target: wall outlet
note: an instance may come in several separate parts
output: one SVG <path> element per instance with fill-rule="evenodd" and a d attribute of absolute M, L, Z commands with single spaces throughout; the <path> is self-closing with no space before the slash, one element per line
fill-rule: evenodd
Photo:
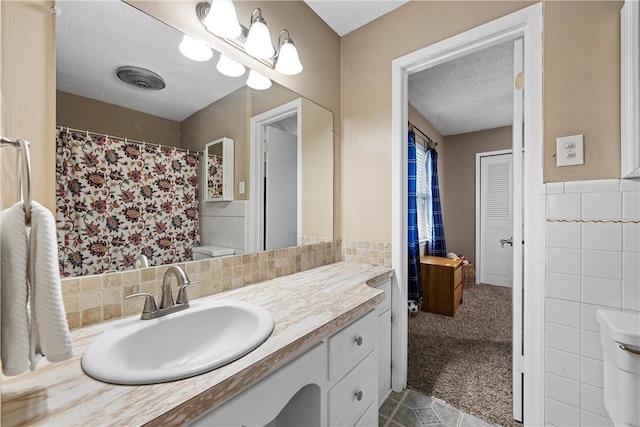
<path fill-rule="evenodd" d="M 557 138 L 556 142 L 557 146 L 556 157 L 558 167 L 580 165 L 584 164 L 584 155 L 583 134 L 575 135 Z"/>
<path fill-rule="evenodd" d="M 239 194 L 245 194 L 245 182 L 241 181 L 243 182 L 239 182 L 239 186 L 238 191 Z"/>

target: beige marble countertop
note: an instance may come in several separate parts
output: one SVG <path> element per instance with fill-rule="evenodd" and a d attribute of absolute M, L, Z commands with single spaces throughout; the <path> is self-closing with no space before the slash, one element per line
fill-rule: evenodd
<path fill-rule="evenodd" d="M 193 306 L 214 299 L 231 299 L 256 303 L 266 308 L 275 319 L 275 329 L 269 338 L 254 351 L 234 362 L 209 372 L 191 378 L 160 384 L 137 386 L 125 386 L 102 383 L 84 374 L 80 365 L 80 356 L 98 334 L 117 325 L 139 321 L 137 316 L 100 324 L 72 331 L 75 348 L 75 358 L 56 364 L 41 361 L 36 371 L 13 377 L 2 377 L 2 391 L 1 422 L 2 426 L 33 425 L 62 426 L 80 425 L 87 426 L 181 425 L 193 419 L 203 412 L 227 400 L 306 351 L 320 341 L 368 311 L 381 301 L 381 291 L 373 288 L 393 274 L 392 268 L 340 262 L 192 301 Z"/>

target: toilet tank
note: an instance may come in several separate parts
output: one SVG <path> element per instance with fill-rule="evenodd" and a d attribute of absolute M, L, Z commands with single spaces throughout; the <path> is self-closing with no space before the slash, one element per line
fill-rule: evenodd
<path fill-rule="evenodd" d="M 600 325 L 600 334 L 603 351 L 604 386 L 604 403 L 607 411 L 616 426 L 640 426 L 640 313 L 635 313 L 598 309 L 595 317 Z"/>
<path fill-rule="evenodd" d="M 210 245 L 206 246 L 193 247 L 193 261 L 201 260 L 209 258 L 217 257 L 229 255 L 233 255 L 236 251 L 232 248 L 215 245 Z"/>

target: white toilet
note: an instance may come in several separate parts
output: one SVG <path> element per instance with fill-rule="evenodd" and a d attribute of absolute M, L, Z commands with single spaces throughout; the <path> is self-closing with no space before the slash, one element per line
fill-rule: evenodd
<path fill-rule="evenodd" d="M 599 309 L 595 317 L 600 325 L 600 333 L 603 352 L 604 384 L 604 399 L 605 407 L 615 426 L 640 426 L 640 314 L 627 312 Z"/>
<path fill-rule="evenodd" d="M 223 246 L 213 245 L 206 246 L 193 247 L 193 259 L 194 261 L 223 256 L 229 255 L 233 255 L 235 253 L 235 249 Z"/>

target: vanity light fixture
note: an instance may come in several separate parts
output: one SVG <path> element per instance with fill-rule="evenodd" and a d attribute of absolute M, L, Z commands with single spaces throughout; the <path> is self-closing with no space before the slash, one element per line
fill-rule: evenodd
<path fill-rule="evenodd" d="M 209 32 L 222 38 L 230 45 L 250 55 L 269 67 L 285 75 L 294 75 L 300 73 L 303 69 L 297 50 L 287 30 L 281 30 L 279 37 L 277 50 L 272 46 L 269 30 L 260 8 L 255 8 L 251 14 L 249 30 L 238 24 L 241 31 L 237 36 L 229 36 L 221 35 L 222 31 L 215 28 L 216 22 L 219 26 L 225 24 L 224 19 L 215 16 L 219 9 L 214 9 L 218 2 L 222 2 L 233 7 L 233 22 L 237 23 L 237 17 L 231 0 L 212 0 L 212 5 L 205 1 L 196 4 L 196 16 Z"/>
<path fill-rule="evenodd" d="M 238 22 L 235 6 L 231 0 L 212 0 L 210 5 L 208 5 L 208 10 L 203 20 L 204 25 L 208 31 L 220 37 L 231 39 L 238 37 L 242 34 L 242 29 Z"/>
<path fill-rule="evenodd" d="M 265 90 L 271 87 L 272 83 L 271 80 L 254 70 L 250 70 L 248 79 L 247 80 L 247 85 L 252 88 L 258 90 Z"/>
<path fill-rule="evenodd" d="M 212 58 L 213 54 L 212 49 L 208 46 L 200 42 L 185 34 L 179 46 L 180 52 L 186 57 L 190 59 L 195 61 L 202 62 L 207 61 Z"/>
<path fill-rule="evenodd" d="M 271 41 L 270 33 L 265 21 L 262 16 L 260 8 L 255 8 L 252 13 L 249 32 L 244 47 L 246 52 L 250 55 L 258 59 L 267 59 L 271 58 L 275 55 L 275 51 Z"/>
<path fill-rule="evenodd" d="M 231 77 L 238 77 L 243 75 L 246 70 L 244 66 L 238 62 L 230 58 L 223 54 L 220 54 L 219 60 L 216 66 L 217 70 L 222 74 Z"/>
<path fill-rule="evenodd" d="M 290 37 L 288 30 L 285 29 L 280 32 L 278 46 L 279 46 L 276 61 L 275 70 L 285 75 L 294 75 L 299 73 L 302 71 L 303 67 L 299 59 L 298 53 L 293 41 Z"/>

